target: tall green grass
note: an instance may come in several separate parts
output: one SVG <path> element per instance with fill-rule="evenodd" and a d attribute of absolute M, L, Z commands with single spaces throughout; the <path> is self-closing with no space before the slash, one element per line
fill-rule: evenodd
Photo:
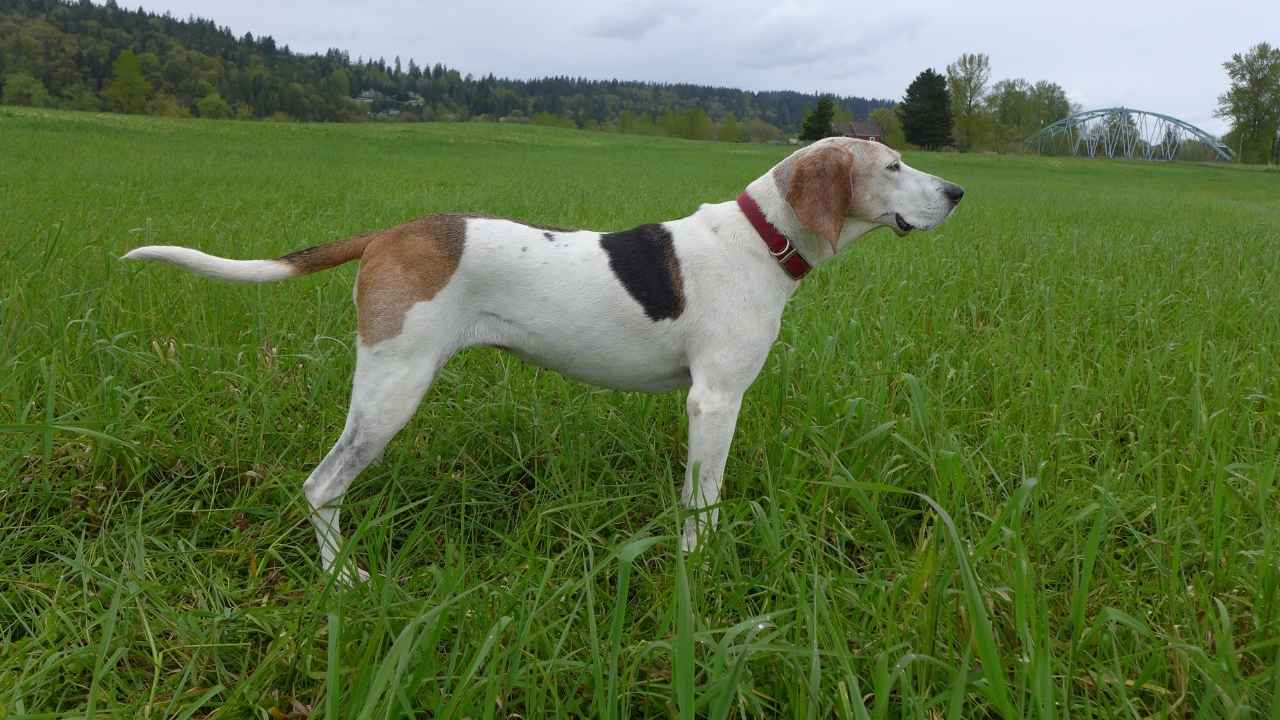
<path fill-rule="evenodd" d="M 1273 717 L 1280 683 L 1276 474 L 1280 441 L 1280 176 L 1217 167 L 917 153 L 907 161 L 966 186 L 962 209 L 943 229 L 902 239 L 878 232 L 799 288 L 770 361 L 748 396 L 729 464 L 721 529 L 697 555 L 678 555 L 676 502 L 685 446 L 682 398 L 596 391 L 483 349 L 449 363 L 413 422 L 353 487 L 344 516 L 351 549 L 375 577 L 345 592 L 321 575 L 300 484 L 341 431 L 353 358 L 352 266 L 290 283 L 249 287 L 218 284 L 162 267 L 119 264 L 114 258 L 139 243 L 184 244 L 235 257 L 266 257 L 435 211 L 477 211 L 606 230 L 688 214 L 702 202 L 727 200 L 788 150 L 489 125 L 264 125 L 0 110 L 0 717 L 675 717 L 918 718 Z"/>

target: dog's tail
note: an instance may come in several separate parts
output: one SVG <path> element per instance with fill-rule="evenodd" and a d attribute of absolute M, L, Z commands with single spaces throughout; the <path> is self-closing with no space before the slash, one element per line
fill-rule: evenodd
<path fill-rule="evenodd" d="M 155 260 L 179 266 L 195 273 L 216 279 L 243 282 L 269 282 L 282 280 L 328 269 L 360 258 L 374 234 L 349 238 L 302 250 L 271 260 L 235 260 L 210 255 L 193 249 L 176 246 L 147 246 L 136 248 L 123 256 L 121 260 Z"/>

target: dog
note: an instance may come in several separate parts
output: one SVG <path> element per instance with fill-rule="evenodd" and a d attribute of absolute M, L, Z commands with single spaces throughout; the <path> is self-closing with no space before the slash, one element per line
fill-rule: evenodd
<path fill-rule="evenodd" d="M 703 205 L 688 217 L 611 233 L 550 228 L 479 215 L 439 214 L 268 260 L 231 260 L 176 246 L 143 246 L 122 259 L 163 261 L 217 279 L 248 282 L 285 280 L 360 260 L 353 298 L 357 309 L 357 357 L 349 410 L 342 435 L 304 483 L 324 570 L 348 584 L 368 578 L 362 569 L 336 568 L 341 541 L 338 504 L 357 475 L 371 463 L 412 416 L 439 370 L 456 352 L 471 346 L 498 346 L 531 363 L 597 386 L 658 393 L 687 387 L 688 451 L 681 502 L 690 510 L 681 531 L 682 550 L 691 552 L 717 520 L 725 464 L 744 394 L 757 377 L 778 334 L 783 310 L 805 273 L 832 258 L 866 233 L 884 226 L 901 236 L 940 225 L 951 215 L 965 192 L 960 186 L 909 167 L 895 151 L 877 142 L 831 137 L 795 151 L 746 187 L 737 200 Z"/>

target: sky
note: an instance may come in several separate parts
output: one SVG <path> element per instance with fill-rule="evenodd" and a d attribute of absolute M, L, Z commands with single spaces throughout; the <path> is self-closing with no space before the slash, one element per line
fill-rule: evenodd
<path fill-rule="evenodd" d="M 295 51 L 318 52 L 337 46 L 355 57 L 414 58 L 420 65 L 441 62 L 466 74 L 521 78 L 562 75 L 592 78 L 698 83 L 758 90 L 790 90 L 900 99 L 914 76 L 929 66 L 941 72 L 964 51 L 989 54 L 993 81 L 1016 77 L 1057 82 L 1084 110 L 1119 105 L 1173 115 L 1218 135 L 1230 127 L 1213 113 L 1228 82 L 1221 63 L 1258 42 L 1280 43 L 1280 0 L 1225 0 L 1215 3 L 1076 0 L 1042 3 L 1033 0 L 954 3 L 930 0 L 909 3 L 760 0 L 646 0 L 584 3 L 559 0 L 415 2 L 408 0 L 153 0 L 141 4 L 150 11 L 206 17 L 236 33 L 268 34 Z M 140 3 L 119 2 L 133 9 Z"/>

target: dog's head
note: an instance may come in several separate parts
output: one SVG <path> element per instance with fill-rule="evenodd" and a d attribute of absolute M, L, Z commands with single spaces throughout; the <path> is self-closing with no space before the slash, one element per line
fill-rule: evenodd
<path fill-rule="evenodd" d="M 888 227 L 901 236 L 915 229 L 932 229 L 946 220 L 962 198 L 964 190 L 959 186 L 910 167 L 901 161 L 901 154 L 878 142 L 844 138 L 828 138 L 796 152 L 774 168 L 773 173 L 780 190 L 802 224 L 831 244 L 833 252 L 837 251 L 847 222 L 855 219 L 867 225 Z"/>

